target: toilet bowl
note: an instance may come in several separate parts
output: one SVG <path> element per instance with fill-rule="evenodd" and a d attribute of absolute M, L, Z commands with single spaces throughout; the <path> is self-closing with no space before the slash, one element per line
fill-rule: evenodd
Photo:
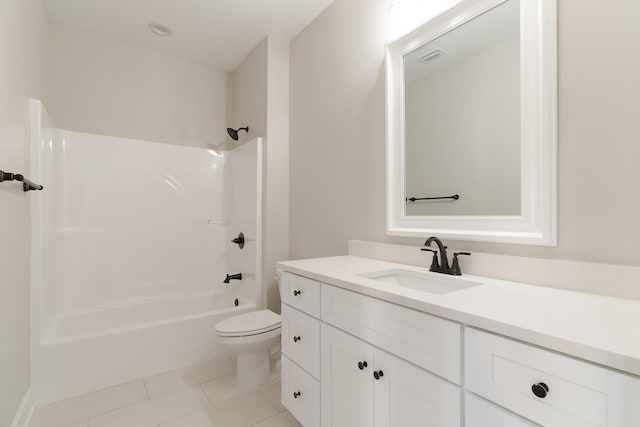
<path fill-rule="evenodd" d="M 236 380 L 238 384 L 253 387 L 265 384 L 270 381 L 270 359 L 271 351 L 279 346 L 280 340 L 281 319 L 279 315 L 269 310 L 261 310 L 228 318 L 216 324 L 215 329 L 216 333 L 220 338 L 221 345 L 230 353 L 237 356 Z"/>

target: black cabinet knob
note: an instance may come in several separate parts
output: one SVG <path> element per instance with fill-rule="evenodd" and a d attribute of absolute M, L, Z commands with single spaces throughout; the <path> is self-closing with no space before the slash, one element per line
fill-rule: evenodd
<path fill-rule="evenodd" d="M 301 294 L 301 291 L 299 290 L 294 290 L 293 293 L 294 296 L 297 296 Z"/>
<path fill-rule="evenodd" d="M 358 362 L 358 367 L 360 370 L 364 370 L 368 365 L 366 361 L 360 361 L 362 362 Z"/>
<path fill-rule="evenodd" d="M 532 385 L 531 389 L 535 396 L 539 398 L 545 398 L 549 392 L 549 388 L 546 384 L 541 382 L 542 383 L 537 383 L 533 385 Z"/>
<path fill-rule="evenodd" d="M 297 342 L 301 340 L 301 337 L 299 336 L 294 336 L 293 338 L 294 342 Z"/>
<path fill-rule="evenodd" d="M 301 392 L 299 391 L 295 392 L 293 394 L 294 399 L 296 399 L 301 396 Z"/>
<path fill-rule="evenodd" d="M 379 380 L 384 375 L 382 370 L 381 370 L 373 372 L 373 375 L 376 380 Z"/>

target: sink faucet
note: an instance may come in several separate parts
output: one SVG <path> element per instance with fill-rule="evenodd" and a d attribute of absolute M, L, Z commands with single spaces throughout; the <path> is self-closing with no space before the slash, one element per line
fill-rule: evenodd
<path fill-rule="evenodd" d="M 422 251 L 428 251 L 433 252 L 433 256 L 432 263 L 429 270 L 433 272 L 452 275 L 463 275 L 459 266 L 458 255 L 472 255 L 468 252 L 455 252 L 451 268 L 449 265 L 448 257 L 446 251 L 447 247 L 445 247 L 439 238 L 433 236 L 428 238 L 424 244 L 425 248 L 421 248 Z M 438 248 L 437 250 L 428 248 L 432 242 L 435 242 Z M 440 261 L 438 261 L 438 251 L 440 255 Z"/>

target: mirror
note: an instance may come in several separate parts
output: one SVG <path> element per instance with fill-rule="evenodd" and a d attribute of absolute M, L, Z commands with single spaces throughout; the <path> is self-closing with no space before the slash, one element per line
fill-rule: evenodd
<path fill-rule="evenodd" d="M 556 157 L 557 135 L 556 52 L 555 0 L 466 0 L 428 22 L 410 34 L 387 46 L 387 232 L 392 235 L 423 237 L 428 234 L 453 239 L 545 245 L 557 245 Z"/>

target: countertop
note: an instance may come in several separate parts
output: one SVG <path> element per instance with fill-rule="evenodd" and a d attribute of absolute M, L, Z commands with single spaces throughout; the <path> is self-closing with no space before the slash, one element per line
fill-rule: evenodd
<path fill-rule="evenodd" d="M 509 337 L 618 370 L 640 376 L 640 301 L 576 292 L 470 275 L 459 276 L 459 279 L 482 283 L 480 285 L 445 294 L 433 294 L 365 278 L 358 275 L 392 269 L 402 269 L 431 274 L 436 278 L 444 276 L 423 268 L 353 256 L 341 256 L 279 262 L 276 269 L 304 276 L 325 283 L 438 316 Z"/>

